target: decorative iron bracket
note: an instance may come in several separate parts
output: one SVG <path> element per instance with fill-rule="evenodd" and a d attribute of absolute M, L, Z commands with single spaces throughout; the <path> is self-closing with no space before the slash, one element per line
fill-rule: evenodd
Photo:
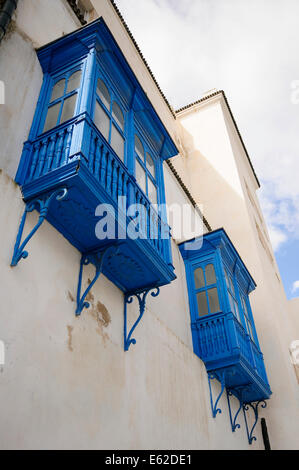
<path fill-rule="evenodd" d="M 254 439 L 256 442 L 256 438 L 257 437 L 253 436 L 253 432 L 257 423 L 258 419 L 258 407 L 260 403 L 262 408 L 266 408 L 267 404 L 265 400 L 261 400 L 261 401 L 243 404 L 243 410 L 246 427 L 248 439 L 249 444 L 251 445 Z M 249 432 L 247 420 L 246 415 L 246 413 L 249 409 L 250 406 L 253 409 L 254 413 L 255 420 L 250 432 Z"/>
<path fill-rule="evenodd" d="M 243 406 L 243 395 L 246 390 L 247 390 L 248 386 L 244 385 L 246 386 L 235 387 L 234 389 L 227 389 L 227 397 L 229 412 L 230 419 L 232 430 L 234 433 L 236 429 L 240 429 L 241 425 L 236 423 L 237 418 Z M 234 396 L 238 399 L 239 403 L 239 407 L 237 411 L 236 412 L 234 417 L 232 416 L 232 412 L 230 404 L 230 396 Z"/>
<path fill-rule="evenodd" d="M 63 200 L 67 194 L 67 188 L 61 188 L 41 196 L 26 203 L 25 209 L 21 220 L 15 244 L 14 249 L 11 265 L 12 267 L 17 265 L 20 259 L 24 259 L 28 257 L 28 252 L 24 249 L 27 244 L 44 221 L 48 213 L 49 208 L 51 203 L 54 198 L 59 201 Z M 35 209 L 39 210 L 39 218 L 37 223 L 21 244 L 22 237 L 27 215 L 28 212 L 31 212 Z"/>
<path fill-rule="evenodd" d="M 133 338 L 131 338 L 134 331 L 141 319 L 145 311 L 146 298 L 148 294 L 151 290 L 155 289 L 155 291 L 151 292 L 151 296 L 156 297 L 160 294 L 160 290 L 157 286 L 140 292 L 132 293 L 126 293 L 124 299 L 124 350 L 127 352 L 131 344 L 136 344 L 136 340 Z M 131 328 L 127 336 L 127 304 L 132 304 L 134 295 L 137 299 L 139 304 L 139 315 L 136 321 Z"/>
<path fill-rule="evenodd" d="M 93 253 L 82 254 L 79 273 L 77 292 L 77 305 L 75 313 L 77 317 L 81 314 L 84 308 L 89 308 L 90 305 L 89 302 L 85 301 L 86 297 L 93 286 L 99 277 L 102 272 L 104 260 L 106 256 L 109 251 L 113 253 L 113 255 L 117 254 L 118 248 L 114 245 L 110 246 L 105 249 L 101 252 Z M 81 296 L 82 283 L 83 267 L 91 263 L 95 266 L 95 274 L 92 280 Z"/>
<path fill-rule="evenodd" d="M 217 414 L 218 413 L 222 413 L 222 410 L 219 408 L 217 408 L 218 403 L 223 393 L 225 386 L 225 371 L 223 371 L 216 374 L 215 372 L 208 372 L 209 388 L 210 394 L 210 398 L 212 413 L 213 418 L 215 418 Z M 213 398 L 211 384 L 211 380 L 213 380 L 216 379 L 221 383 L 221 390 L 215 402 L 215 404 L 213 404 Z"/>

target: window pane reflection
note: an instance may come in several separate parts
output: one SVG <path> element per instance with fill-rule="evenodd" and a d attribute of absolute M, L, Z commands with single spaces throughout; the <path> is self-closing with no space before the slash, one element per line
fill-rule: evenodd
<path fill-rule="evenodd" d="M 205 268 L 205 272 L 207 285 L 214 284 L 216 283 L 216 279 L 215 272 L 213 264 L 208 264 Z"/>
<path fill-rule="evenodd" d="M 81 71 L 75 71 L 69 78 L 67 88 L 67 93 L 68 93 L 78 88 L 79 88 L 81 79 Z"/>
<path fill-rule="evenodd" d="M 111 135 L 111 145 L 119 157 L 123 162 L 124 159 L 124 140 L 120 133 L 116 128 L 114 124 L 112 124 Z"/>
<path fill-rule="evenodd" d="M 108 116 L 101 106 L 97 101 L 96 103 L 94 121 L 95 124 L 107 141 L 108 141 L 109 137 L 109 135 L 110 121 Z"/>
<path fill-rule="evenodd" d="M 113 103 L 112 112 L 112 116 L 115 120 L 117 124 L 118 124 L 122 131 L 124 131 L 124 117 L 122 112 L 119 106 L 116 102 Z"/>
<path fill-rule="evenodd" d="M 143 146 L 139 138 L 135 134 L 135 150 L 137 154 L 141 159 L 143 162 L 144 160 L 144 151 Z"/>
<path fill-rule="evenodd" d="M 145 172 L 141 165 L 139 163 L 137 159 L 136 160 L 136 180 L 138 184 L 144 192 L 145 194 L 146 192 L 146 179 Z"/>
<path fill-rule="evenodd" d="M 152 158 L 149 153 L 146 153 L 146 164 L 147 168 L 153 177 L 155 178 L 155 167 L 154 162 Z"/>
<path fill-rule="evenodd" d="M 64 100 L 63 108 L 61 118 L 60 123 L 62 123 L 66 121 L 74 116 L 75 106 L 76 105 L 77 93 Z"/>
<path fill-rule="evenodd" d="M 200 288 L 205 286 L 204 277 L 202 268 L 197 268 L 196 270 L 195 268 L 194 275 L 195 285 L 196 289 L 200 289 Z"/>
<path fill-rule="evenodd" d="M 97 92 L 101 100 L 108 110 L 110 111 L 110 104 L 111 100 L 109 92 L 104 82 L 100 79 L 98 79 L 97 90 Z"/>
<path fill-rule="evenodd" d="M 214 313 L 220 311 L 219 301 L 218 296 L 217 288 L 212 288 L 208 290 L 209 305 L 210 309 L 210 313 Z"/>
<path fill-rule="evenodd" d="M 208 314 L 208 307 L 206 295 L 206 294 L 205 290 L 204 292 L 200 292 L 196 294 L 198 307 L 198 312 L 199 316 L 205 315 Z"/>
<path fill-rule="evenodd" d="M 56 126 L 58 118 L 59 110 L 60 110 L 61 102 L 58 102 L 58 103 L 50 107 L 49 107 L 48 111 L 47 116 L 44 127 L 43 132 L 45 132 L 50 129 L 51 129 Z"/>
<path fill-rule="evenodd" d="M 149 178 L 148 179 L 148 197 L 152 204 L 157 204 L 157 190 L 155 186 Z"/>
<path fill-rule="evenodd" d="M 57 99 L 62 97 L 64 93 L 65 83 L 65 79 L 61 79 L 63 80 L 60 80 L 55 84 L 53 88 L 50 102 L 52 102 Z"/>

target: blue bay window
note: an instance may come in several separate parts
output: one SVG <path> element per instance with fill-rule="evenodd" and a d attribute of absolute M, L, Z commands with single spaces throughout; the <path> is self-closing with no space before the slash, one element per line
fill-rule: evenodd
<path fill-rule="evenodd" d="M 171 254 L 170 231 L 165 214 L 152 205 L 165 202 L 163 174 L 163 161 L 177 154 L 177 149 L 167 130 L 150 102 L 102 18 L 39 49 L 37 53 L 44 75 L 42 86 L 29 136 L 25 143 L 15 181 L 20 185 L 26 206 L 16 242 L 12 262 L 12 267 L 29 254 L 23 249 L 45 218 L 75 247 L 82 253 L 79 277 L 76 314 L 80 314 L 83 308 L 89 306 L 84 297 L 102 272 L 125 293 L 125 302 L 130 300 L 130 295 L 146 296 L 149 290 L 170 283 L 175 277 Z M 21 241 L 27 213 L 36 208 L 40 213 L 39 223 L 25 240 Z M 84 266 L 91 262 L 95 267 L 95 277 L 90 287 L 81 296 L 82 271 Z M 114 237 L 99 238 L 96 229 L 99 217 L 107 217 L 107 224 L 114 224 L 116 231 Z M 128 208 L 141 205 L 144 209 L 143 217 L 137 221 Z M 100 216 L 97 209 L 100 204 L 109 205 L 110 209 Z M 131 230 L 142 232 L 142 237 L 130 237 L 127 232 L 129 225 Z M 133 342 L 130 332 L 127 338 L 127 346 Z M 144 312 L 142 300 L 139 311 Z"/>
<path fill-rule="evenodd" d="M 258 340 L 250 304 L 249 295 L 256 287 L 255 283 L 224 230 L 220 229 L 206 234 L 198 239 L 180 244 L 180 250 L 185 263 L 188 289 L 194 352 L 203 360 L 210 378 L 217 378 L 221 383 L 223 392 L 224 386 L 232 394 L 239 398 L 242 390 L 242 404 L 262 401 L 270 397 L 271 392 L 268 382 L 263 359 Z"/>

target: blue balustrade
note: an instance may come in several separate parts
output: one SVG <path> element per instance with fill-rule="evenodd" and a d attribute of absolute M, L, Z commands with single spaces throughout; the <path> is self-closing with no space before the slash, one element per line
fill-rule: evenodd
<path fill-rule="evenodd" d="M 163 259 L 167 264 L 172 262 L 169 257 L 170 227 L 162 219 L 136 182 L 135 178 L 130 174 L 127 168 L 90 119 L 86 116 L 74 119 L 52 130 L 30 142 L 26 142 L 24 149 L 26 153 L 27 171 L 22 185 L 26 185 L 72 162 L 81 160 L 88 169 L 90 173 L 100 184 L 116 207 L 117 207 L 119 197 L 126 197 L 126 210 L 132 205 L 140 205 L 144 207 L 144 216 L 142 220 L 142 230 L 145 238 Z M 72 140 L 77 133 L 76 127 L 83 124 L 82 140 L 76 146 L 76 154 L 71 154 Z M 168 233 L 168 239 L 164 238 Z"/>

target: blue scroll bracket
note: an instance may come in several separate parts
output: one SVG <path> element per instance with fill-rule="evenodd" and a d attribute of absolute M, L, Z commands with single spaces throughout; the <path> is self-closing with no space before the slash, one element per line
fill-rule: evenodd
<path fill-rule="evenodd" d="M 227 397 L 229 412 L 230 420 L 231 424 L 232 432 L 235 432 L 236 429 L 240 429 L 241 425 L 236 422 L 239 414 L 243 406 L 243 399 L 244 393 L 248 388 L 249 387 L 245 385 L 245 386 L 236 387 L 232 389 L 227 389 Z M 231 396 L 235 396 L 238 400 L 239 402 L 239 406 L 234 416 L 233 416 L 230 402 L 230 398 Z"/>
<path fill-rule="evenodd" d="M 110 256 L 118 253 L 118 249 L 115 245 L 111 245 L 107 247 L 107 248 L 100 252 L 82 254 L 80 264 L 77 292 L 77 305 L 75 313 L 77 317 L 81 314 L 84 308 L 89 308 L 90 305 L 88 301 L 85 300 L 92 287 L 93 287 L 102 272 L 105 259 L 110 252 Z M 92 280 L 89 284 L 81 296 L 82 285 L 83 267 L 91 263 L 95 266 L 95 274 Z"/>
<path fill-rule="evenodd" d="M 212 414 L 213 418 L 216 418 L 217 413 L 221 414 L 222 410 L 218 407 L 217 409 L 218 403 L 224 391 L 225 385 L 225 371 L 220 371 L 222 372 L 217 372 L 217 374 L 214 372 L 208 372 L 209 389 L 210 393 L 210 398 Z M 211 381 L 213 380 L 216 379 L 220 382 L 221 386 L 221 390 L 216 399 L 215 404 L 213 402 L 213 396 L 212 392 Z"/>
<path fill-rule="evenodd" d="M 256 438 L 257 437 L 253 436 L 253 432 L 257 423 L 258 419 L 258 405 L 259 407 L 260 403 L 262 408 L 266 408 L 267 404 L 264 399 L 260 401 L 243 404 L 243 410 L 246 427 L 248 440 L 250 446 L 255 439 L 256 442 Z M 251 408 L 253 411 L 255 420 L 252 427 L 250 431 L 249 431 L 246 413 Z"/>
<path fill-rule="evenodd" d="M 15 244 L 14 249 L 11 265 L 12 267 L 17 265 L 20 260 L 28 257 L 28 251 L 24 250 L 26 246 L 30 240 L 42 224 L 47 216 L 50 205 L 54 198 L 58 201 L 62 200 L 66 197 L 67 193 L 67 188 L 61 188 L 57 189 L 51 193 L 47 193 L 41 196 L 26 203 L 25 209 L 21 220 Z M 38 221 L 34 227 L 22 243 L 21 241 L 22 237 L 27 215 L 28 213 L 33 211 L 35 209 L 39 211 L 39 217 Z"/>
<path fill-rule="evenodd" d="M 155 290 L 151 294 L 151 296 L 156 297 L 160 294 L 160 290 L 157 286 L 153 288 L 150 288 L 139 292 L 133 293 L 126 293 L 124 297 L 124 350 L 127 352 L 131 344 L 136 344 L 136 340 L 132 336 L 134 331 L 141 320 L 145 311 L 146 301 L 147 296 L 150 291 Z M 128 327 L 127 324 L 127 304 L 132 304 L 134 296 L 138 299 L 139 307 L 139 315 L 137 319 L 131 328 L 128 335 L 127 332 Z"/>

